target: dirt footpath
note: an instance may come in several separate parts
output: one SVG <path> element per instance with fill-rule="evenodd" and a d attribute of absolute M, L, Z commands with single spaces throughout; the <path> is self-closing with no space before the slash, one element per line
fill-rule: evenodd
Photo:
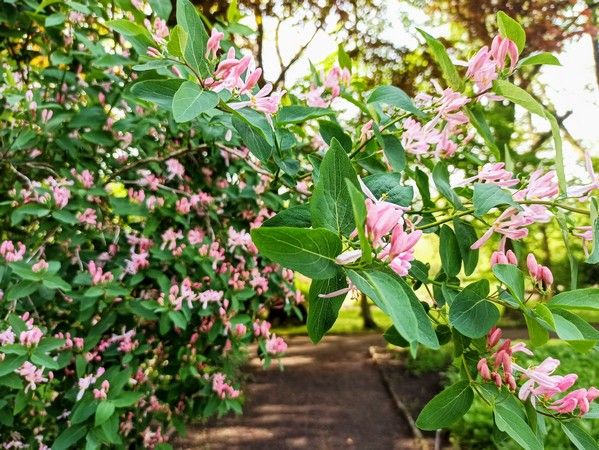
<path fill-rule="evenodd" d="M 190 427 L 187 439 L 179 449 L 243 450 L 309 449 L 362 449 L 375 450 L 418 449 L 405 419 L 397 409 L 383 383 L 379 372 L 369 355 L 369 346 L 384 346 L 381 335 L 328 336 L 315 347 L 306 336 L 288 338 L 289 349 L 284 361 L 284 372 L 276 366 L 264 371 L 252 363 L 252 378 L 245 390 L 247 400 L 243 416 L 224 418 L 206 426 Z"/>

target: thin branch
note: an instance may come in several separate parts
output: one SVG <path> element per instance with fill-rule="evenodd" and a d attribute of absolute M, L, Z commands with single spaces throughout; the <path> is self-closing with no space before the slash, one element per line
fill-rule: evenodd
<path fill-rule="evenodd" d="M 162 156 L 155 156 L 136 161 L 112 173 L 106 180 L 105 184 L 107 184 L 121 174 L 138 167 L 149 163 L 156 162 L 160 163 L 172 158 L 180 157 L 188 153 L 206 149 L 208 146 L 204 144 L 196 147 L 182 149 L 166 155 Z"/>
<path fill-rule="evenodd" d="M 322 29 L 322 25 L 318 25 L 312 35 L 309 39 L 296 53 L 291 59 L 287 65 L 282 69 L 278 77 L 273 84 L 278 86 L 282 82 L 284 82 L 286 74 L 290 67 L 302 56 L 304 52 L 314 39 L 319 31 Z"/>

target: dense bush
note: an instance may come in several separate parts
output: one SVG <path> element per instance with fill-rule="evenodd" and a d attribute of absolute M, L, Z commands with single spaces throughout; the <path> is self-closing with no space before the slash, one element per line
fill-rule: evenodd
<path fill-rule="evenodd" d="M 162 447 L 187 419 L 240 410 L 239 367 L 249 342 L 255 340 L 266 363 L 287 347 L 262 318 L 269 306 L 294 310 L 302 297 L 292 288 L 293 269 L 312 279 L 309 295 L 308 332 L 315 343 L 332 327 L 347 291 L 364 292 L 393 320 L 385 338 L 416 353 L 420 344 L 434 350 L 451 340 L 462 377 L 424 407 L 417 424 L 424 429 L 446 428 L 467 412 L 476 394 L 492 406 L 496 427 L 527 448 L 542 448 L 545 434 L 538 417 L 550 416 L 577 445 L 591 439 L 573 418 L 587 413 L 599 390 L 589 386 L 568 392 L 576 377 L 557 375 L 554 359 L 535 367 L 515 360 L 515 353 L 531 353 L 527 346 L 500 339 L 498 306 L 524 315 L 534 347 L 547 341 L 550 330 L 582 351 L 595 347 L 599 334 L 571 310 L 599 308 L 599 290 L 590 288 L 553 294 L 553 273 L 518 245 L 533 224 L 558 220 L 566 244 L 581 237 L 589 249 L 588 264 L 599 261 L 598 235 L 597 203 L 588 198 L 599 185 L 590 165 L 591 184 L 567 189 L 557 121 L 535 98 L 509 81 L 518 68 L 557 61 L 547 53 L 520 59 L 526 36 L 517 21 L 498 13 L 499 35 L 472 57 L 465 72 L 454 65 L 441 42 L 422 31 L 421 35 L 441 69 L 446 87 L 433 81 L 434 93 L 422 93 L 413 100 L 394 86 L 380 86 L 366 94 L 351 79 L 351 60 L 340 47 L 335 65 L 313 73 L 308 92 L 273 91 L 250 55 L 235 48 L 233 32 L 248 32 L 240 23 L 218 24 L 209 30 L 188 0 L 177 1 L 176 26 L 166 27 L 170 3 L 120 0 L 116 2 L 6 3 L 1 20 L 5 31 L 3 69 L 2 191 L 9 197 L 2 204 L 2 302 L 0 383 L 3 403 L 0 419 L 5 446 L 39 443 L 53 448 L 115 446 Z M 484 115 L 486 103 L 508 100 L 551 123 L 555 150 L 555 170 L 539 167 L 529 175 L 510 172 L 510 149 L 499 149 Z M 493 290 L 485 278 L 463 286 L 458 274 L 476 275 L 479 248 L 496 238 L 501 237 L 491 260 L 498 287 Z M 439 240 L 440 273 L 414 257 L 414 249 L 425 233 Z M 352 104 L 358 112 L 347 124 L 337 119 L 339 102 Z M 577 285 L 577 262 L 571 251 L 571 289 Z M 413 292 L 424 286 L 431 299 L 424 301 Z M 479 239 L 475 224 L 480 222 L 486 230 Z M 527 259 L 528 277 L 517 267 Z M 239 16 L 232 6 L 228 19 Z"/>
<path fill-rule="evenodd" d="M 42 9 L 4 4 L 2 23 L 15 28 L 3 45 L 2 181 L 0 271 L 2 361 L 0 365 L 0 434 L 3 445 L 22 443 L 49 445 L 59 448 L 133 443 L 149 448 L 170 438 L 174 429 L 182 429 L 186 417 L 203 417 L 241 410 L 240 367 L 255 340 L 266 363 L 286 349 L 283 340 L 271 334 L 266 318 L 269 308 L 283 308 L 290 313 L 304 298 L 293 288 L 293 273 L 258 258 L 248 230 L 261 224 L 292 194 L 278 195 L 270 190 L 270 181 L 259 169 L 247 164 L 247 150 L 239 147 L 239 134 L 231 135 L 231 122 L 215 116 L 194 125 L 174 122 L 171 115 L 132 95 L 128 83 L 137 75 L 130 70 L 135 52 L 105 28 L 106 20 L 122 13 L 142 21 L 144 15 L 132 6 L 114 11 L 105 3 L 90 2 L 86 5 L 56 5 Z M 156 38 L 169 33 L 157 15 L 150 16 Z"/>

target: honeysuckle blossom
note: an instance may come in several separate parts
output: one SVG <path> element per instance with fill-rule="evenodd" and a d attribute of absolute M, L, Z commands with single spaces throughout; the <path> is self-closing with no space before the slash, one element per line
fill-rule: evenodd
<path fill-rule="evenodd" d="M 94 398 L 100 400 L 104 400 L 107 398 L 107 394 L 110 386 L 110 384 L 108 380 L 104 380 L 101 384 L 101 385 L 100 389 L 95 389 L 93 390 L 93 394 Z"/>
<path fill-rule="evenodd" d="M 507 252 L 501 251 L 496 251 L 492 254 L 491 259 L 491 266 L 498 264 L 510 264 L 517 265 L 518 263 L 516 256 L 512 250 L 507 250 Z"/>
<path fill-rule="evenodd" d="M 21 344 L 28 347 L 32 347 L 37 346 L 43 337 L 43 333 L 39 327 L 35 326 L 27 330 L 21 332 L 19 336 L 19 340 Z"/>
<path fill-rule="evenodd" d="M 405 231 L 402 226 L 396 226 L 393 230 L 390 241 L 377 256 L 379 259 L 388 261 L 391 269 L 401 276 L 406 276 L 411 266 L 411 262 L 414 258 L 414 247 L 419 240 L 423 233 L 419 230 L 408 232 Z"/>
<path fill-rule="evenodd" d="M 573 234 L 581 238 L 582 239 L 583 249 L 586 257 L 590 256 L 589 255 L 589 248 L 593 240 L 593 228 L 590 226 L 579 226 L 574 229 Z"/>
<path fill-rule="evenodd" d="M 510 61 L 510 74 L 514 69 L 519 59 L 519 52 L 514 42 L 507 38 L 501 36 L 497 36 L 492 40 L 491 50 L 486 45 L 478 51 L 468 62 L 468 67 L 466 73 L 466 77 L 474 81 L 477 93 L 481 93 L 490 89 L 494 80 L 498 78 L 499 73 L 505 66 L 506 58 L 509 57 Z M 498 99 L 498 96 L 486 96 L 492 99 Z"/>
<path fill-rule="evenodd" d="M 113 280 L 113 274 L 110 272 L 104 272 L 102 267 L 98 266 L 93 260 L 88 263 L 88 271 L 91 276 L 91 281 L 92 285 L 96 285 L 105 283 L 109 282 Z"/>
<path fill-rule="evenodd" d="M 104 367 L 99 367 L 95 374 L 90 374 L 83 377 L 79 379 L 77 384 L 79 389 L 76 399 L 78 402 L 82 398 L 88 388 L 95 383 L 98 378 L 102 376 L 105 372 Z"/>
<path fill-rule="evenodd" d="M 599 397 L 599 390 L 594 387 L 587 389 L 578 389 L 566 394 L 562 399 L 554 399 L 557 395 L 567 392 L 574 384 L 579 377 L 575 374 L 558 375 L 554 374 L 560 364 L 560 360 L 548 357 L 537 366 L 523 367 L 513 360 L 514 353 L 522 352 L 529 356 L 534 354 L 522 343 L 512 344 L 507 338 L 489 358 L 483 357 L 478 361 L 477 370 L 483 380 L 493 382 L 500 388 L 505 383 L 512 392 L 518 390 L 518 397 L 523 401 L 530 399 L 535 407 L 540 401 L 548 408 L 563 414 L 573 414 L 577 408 L 581 416 L 589 412 L 590 402 Z M 487 350 L 492 351 L 500 343 L 501 329 L 493 327 L 487 335 Z M 519 389 L 518 382 L 522 382 Z"/>
<path fill-rule="evenodd" d="M 549 289 L 553 283 L 553 276 L 551 271 L 548 267 L 538 264 L 535 256 L 530 252 L 527 257 L 527 266 L 531 277 L 537 286 L 545 290 Z"/>
<path fill-rule="evenodd" d="M 32 271 L 37 273 L 38 272 L 46 271 L 48 269 L 49 265 L 45 260 L 41 259 L 37 262 L 38 263 L 33 264 L 31 268 Z"/>
<path fill-rule="evenodd" d="M 273 114 L 277 112 L 281 99 L 285 92 L 286 91 L 272 92 L 272 84 L 266 83 L 255 95 L 249 94 L 250 99 L 246 101 L 235 102 L 227 104 L 234 109 L 240 109 L 247 106 L 266 114 Z"/>
<path fill-rule="evenodd" d="M 590 179 L 590 183 L 585 185 L 579 186 L 574 186 L 567 188 L 568 196 L 579 197 L 581 201 L 586 200 L 591 192 L 599 189 L 599 174 L 595 173 L 593 166 L 592 160 L 589 152 L 585 152 L 585 167 L 588 175 Z"/>
<path fill-rule="evenodd" d="M 478 249 L 488 241 L 495 232 L 504 235 L 503 239 L 508 238 L 514 240 L 522 239 L 528 235 L 528 229 L 527 227 L 534 223 L 534 219 L 518 213 L 520 212 L 514 207 L 509 207 L 496 219 L 491 228 L 484 233 L 475 243 L 471 245 L 471 249 Z"/>
<path fill-rule="evenodd" d="M 212 378 L 212 389 L 221 399 L 230 398 L 236 398 L 240 396 L 240 391 L 235 389 L 229 384 L 226 381 L 225 375 L 219 372 L 214 374 Z"/>
<path fill-rule="evenodd" d="M 206 44 L 206 51 L 205 58 L 216 58 L 218 50 L 220 49 L 220 42 L 224 37 L 224 33 L 220 32 L 215 28 L 213 27 L 211 31 L 211 34 Z"/>
<path fill-rule="evenodd" d="M 500 187 L 512 187 L 518 184 L 519 180 L 514 177 L 512 172 L 505 170 L 505 163 L 501 162 L 496 163 L 485 163 L 477 175 L 465 179 L 457 185 L 463 186 L 475 182 L 494 184 Z"/>
<path fill-rule="evenodd" d="M 43 368 L 39 368 L 30 362 L 26 360 L 20 368 L 15 371 L 28 383 L 24 391 L 27 392 L 31 390 L 36 390 L 38 384 L 43 383 L 49 380 L 43 376 Z"/>
<path fill-rule="evenodd" d="M 587 390 L 584 388 L 578 389 L 569 393 L 563 398 L 555 401 L 549 408 L 561 414 L 572 414 L 578 407 L 579 415 L 583 415 L 589 412 L 590 407 L 590 403 L 599 397 L 599 389 L 592 387 Z"/>
<path fill-rule="evenodd" d="M 12 241 L 6 240 L 0 244 L 0 255 L 4 258 L 6 262 L 17 262 L 22 260 L 26 251 L 26 247 L 22 242 L 18 242 L 15 247 Z"/>
<path fill-rule="evenodd" d="M 498 34 L 493 40 L 491 45 L 490 54 L 498 70 L 503 70 L 505 66 L 506 58 L 509 58 L 510 64 L 509 73 L 513 72 L 518 62 L 519 56 L 519 52 L 515 43 L 509 39 Z"/>
<path fill-rule="evenodd" d="M 270 354 L 275 355 L 283 353 L 287 350 L 287 344 L 284 339 L 273 334 L 265 343 L 266 351 Z"/>

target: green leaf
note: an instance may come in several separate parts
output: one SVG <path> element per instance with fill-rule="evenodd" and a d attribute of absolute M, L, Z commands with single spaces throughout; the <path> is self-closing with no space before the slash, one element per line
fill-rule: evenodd
<path fill-rule="evenodd" d="M 170 1 L 166 2 L 162 0 L 148 0 L 153 12 L 159 17 L 165 20 L 169 19 L 172 9 L 172 5 Z"/>
<path fill-rule="evenodd" d="M 308 297 L 309 301 L 307 324 L 308 335 L 314 344 L 319 342 L 327 331 L 333 326 L 338 316 L 339 310 L 347 294 L 345 293 L 332 298 L 321 298 L 318 294 L 328 294 L 347 287 L 346 277 L 341 272 L 335 276 L 326 280 L 314 280 L 311 284 Z"/>
<path fill-rule="evenodd" d="M 393 106 L 421 117 L 425 115 L 423 112 L 416 107 L 409 96 L 400 88 L 393 86 L 379 86 L 371 93 L 367 100 L 367 104 L 377 103 L 381 103 Z"/>
<path fill-rule="evenodd" d="M 334 112 L 328 108 L 322 108 L 299 105 L 293 105 L 289 106 L 285 106 L 280 108 L 276 116 L 278 124 L 282 125 L 303 123 L 308 120 L 330 115 L 334 115 Z"/>
<path fill-rule="evenodd" d="M 113 404 L 114 402 L 115 407 L 119 408 L 128 407 L 133 405 L 137 403 L 140 399 L 144 397 L 144 392 L 137 392 L 125 391 L 120 394 L 117 398 L 113 399 Z"/>
<path fill-rule="evenodd" d="M 50 213 L 49 209 L 36 203 L 28 203 L 14 210 L 11 215 L 11 221 L 12 225 L 17 225 L 21 223 L 25 217 L 30 216 L 39 217 L 44 217 Z"/>
<path fill-rule="evenodd" d="M 441 42 L 422 30 L 421 29 L 417 29 L 419 33 L 423 36 L 429 48 L 429 51 L 440 67 L 443 77 L 451 88 L 457 91 L 461 91 L 462 80 L 455 66 L 450 59 L 444 46 Z"/>
<path fill-rule="evenodd" d="M 511 40 L 515 43 L 520 54 L 523 50 L 526 42 L 526 35 L 524 30 L 520 24 L 515 20 L 510 17 L 502 11 L 497 12 L 497 23 L 501 36 L 506 37 Z"/>
<path fill-rule="evenodd" d="M 108 400 L 102 400 L 99 404 L 96 410 L 95 417 L 95 426 L 100 426 L 105 422 L 111 417 L 115 410 L 115 405 L 112 401 Z"/>
<path fill-rule="evenodd" d="M 440 249 L 439 249 L 442 267 L 444 272 L 450 278 L 455 277 L 460 272 L 461 264 L 461 256 L 457 238 L 453 230 L 448 225 L 442 225 L 440 232 Z"/>
<path fill-rule="evenodd" d="M 405 149 L 403 147 L 400 140 L 393 135 L 382 135 L 383 149 L 386 158 L 393 170 L 397 172 L 401 172 L 405 169 L 406 163 Z"/>
<path fill-rule="evenodd" d="M 594 219 L 593 234 L 593 248 L 588 257 L 585 261 L 588 264 L 599 264 L 599 217 Z"/>
<path fill-rule="evenodd" d="M 435 430 L 447 427 L 458 420 L 469 410 L 474 398 L 474 394 L 467 380 L 462 380 L 450 386 L 434 397 L 423 409 L 417 418 L 416 425 L 423 430 Z"/>
<path fill-rule="evenodd" d="M 352 148 L 352 139 L 348 134 L 344 132 L 343 128 L 337 123 L 329 120 L 318 120 L 320 134 L 324 141 L 330 146 L 332 139 L 336 138 L 345 150 L 349 153 Z"/>
<path fill-rule="evenodd" d="M 16 300 L 30 295 L 34 293 L 40 287 L 40 283 L 35 281 L 23 280 L 11 286 L 7 291 L 5 297 L 6 301 Z"/>
<path fill-rule="evenodd" d="M 496 143 L 491 130 L 485 118 L 482 108 L 478 105 L 464 107 L 463 109 L 469 117 L 470 122 L 477 131 L 491 151 L 494 156 L 499 160 L 501 157 L 501 153 Z"/>
<path fill-rule="evenodd" d="M 546 52 L 542 52 L 540 53 L 532 54 L 520 60 L 518 66 L 533 65 L 554 65 L 561 66 L 561 64 L 557 57 L 550 53 Z"/>
<path fill-rule="evenodd" d="M 358 271 L 348 270 L 348 275 L 354 284 L 364 293 L 368 296 L 390 316 L 396 329 L 409 343 L 418 342 L 418 322 L 409 298 L 399 281 L 396 275 L 376 270 L 366 270 Z"/>
<path fill-rule="evenodd" d="M 179 311 L 168 311 L 168 316 L 176 327 L 183 329 L 185 329 L 187 325 L 187 321 L 185 319 L 184 315 Z"/>
<path fill-rule="evenodd" d="M 169 39 L 167 45 L 167 49 L 170 54 L 179 58 L 183 58 L 183 53 L 186 47 L 188 38 L 187 34 L 180 25 L 177 25 L 170 30 Z"/>
<path fill-rule="evenodd" d="M 565 173 L 563 154 L 563 145 L 558 121 L 552 114 L 546 111 L 545 116 L 550 123 L 552 136 L 556 153 L 555 160 L 555 164 L 560 192 L 564 196 L 567 192 L 567 185 Z"/>
<path fill-rule="evenodd" d="M 71 225 L 75 225 L 79 223 L 79 221 L 75 215 L 63 209 L 64 210 L 53 211 L 51 215 L 57 220 L 64 223 Z"/>
<path fill-rule="evenodd" d="M 554 308 L 552 311 L 555 324 L 556 332 L 559 338 L 568 341 L 595 341 L 599 340 L 599 332 L 590 324 L 576 315 L 565 310 Z"/>
<path fill-rule="evenodd" d="M 271 218 L 263 222 L 262 226 L 267 227 L 281 227 L 283 226 L 301 228 L 308 228 L 312 227 L 310 210 L 308 204 L 304 204 L 300 205 L 297 205 L 281 211 Z"/>
<path fill-rule="evenodd" d="M 549 334 L 548 330 L 539 323 L 534 317 L 527 315 L 524 316 L 529 336 L 531 342 L 534 347 L 539 347 L 545 344 L 549 339 Z"/>
<path fill-rule="evenodd" d="M 310 278 L 317 279 L 327 279 L 336 276 L 338 268 L 334 258 L 341 253 L 342 246 L 339 237 L 334 233 L 328 230 L 320 228 L 314 229 L 305 229 L 286 227 L 261 227 L 251 231 L 253 242 L 263 255 L 284 266 L 297 271 Z"/>
<path fill-rule="evenodd" d="M 363 182 L 377 199 L 383 199 L 388 202 L 403 206 L 407 206 L 411 205 L 414 194 L 413 186 L 403 186 L 402 175 L 399 173 L 382 173 L 364 177 Z"/>
<path fill-rule="evenodd" d="M 369 240 L 367 238 L 365 231 L 365 225 L 367 212 L 365 204 L 364 194 L 359 190 L 348 180 L 346 180 L 347 187 L 350 198 L 357 232 L 359 237 L 360 245 L 362 252 L 362 259 L 368 264 L 372 259 L 372 252 Z"/>
<path fill-rule="evenodd" d="M 211 75 L 205 56 L 208 37 L 207 33 L 195 7 L 189 0 L 177 0 L 176 9 L 176 14 L 177 24 L 187 33 L 188 37 L 183 53 L 184 58 L 187 63 L 202 76 L 206 77 Z"/>
<path fill-rule="evenodd" d="M 253 126 L 246 120 L 242 117 L 237 115 L 232 115 L 232 122 L 233 126 L 237 131 L 242 139 L 243 144 L 247 146 L 250 151 L 261 161 L 264 162 L 269 159 L 273 151 L 273 145 L 268 142 L 263 133 L 259 128 Z"/>
<path fill-rule="evenodd" d="M 175 121 L 179 123 L 187 122 L 192 120 L 202 113 L 213 109 L 219 102 L 218 94 L 214 92 L 205 90 L 195 83 L 186 80 L 179 88 L 173 97 L 172 108 Z"/>
<path fill-rule="evenodd" d="M 459 236 L 458 245 L 464 268 L 464 274 L 467 276 L 471 275 L 477 267 L 478 261 L 479 251 L 470 249 L 471 245 L 475 243 L 477 239 L 476 232 L 471 224 L 461 219 L 456 218 L 453 222 L 456 236 Z"/>
<path fill-rule="evenodd" d="M 354 186 L 359 187 L 356 173 L 346 152 L 336 139 L 333 139 L 320 167 L 320 175 L 319 180 L 314 189 L 310 205 L 313 226 L 325 228 L 347 236 L 355 229 L 354 219 L 350 199 L 345 180 L 349 180 Z"/>
<path fill-rule="evenodd" d="M 383 336 L 386 341 L 391 344 L 400 347 L 405 348 L 410 346 L 410 343 L 402 337 L 394 326 L 390 326 L 385 332 Z"/>
<path fill-rule="evenodd" d="M 433 180 L 439 192 L 448 200 L 458 209 L 462 209 L 462 204 L 459 197 L 451 187 L 450 185 L 448 168 L 446 162 L 440 161 L 434 166 L 432 174 Z"/>
<path fill-rule="evenodd" d="M 477 338 L 484 336 L 497 322 L 500 316 L 499 311 L 495 305 L 486 299 L 489 292 L 489 284 L 487 280 L 480 280 L 480 281 L 470 284 L 455 297 L 450 307 L 449 314 L 450 323 L 462 334 L 468 337 Z"/>
<path fill-rule="evenodd" d="M 66 428 L 57 438 L 54 442 L 52 446 L 52 450 L 63 450 L 68 448 L 72 446 L 85 436 L 87 433 L 87 427 L 84 425 L 77 425 Z"/>
<path fill-rule="evenodd" d="M 476 183 L 474 186 L 473 201 L 474 209 L 474 213 L 477 217 L 481 217 L 494 207 L 501 205 L 509 205 L 521 209 L 519 205 L 513 200 L 511 194 L 494 184 L 488 183 Z"/>
<path fill-rule="evenodd" d="M 543 450 L 543 446 L 530 427 L 522 417 L 511 409 L 500 403 L 495 405 L 494 415 L 496 424 L 499 430 L 505 432 L 521 446 L 527 450 Z"/>
<path fill-rule="evenodd" d="M 106 26 L 112 30 L 117 32 L 127 37 L 140 35 L 144 37 L 149 41 L 153 41 L 152 40 L 151 36 L 147 29 L 139 25 L 132 21 L 124 19 L 118 19 L 114 20 L 106 21 Z"/>
<path fill-rule="evenodd" d="M 27 361 L 27 355 L 16 355 L 8 354 L 4 359 L 0 365 L 0 377 L 4 376 L 13 372 L 17 369 L 21 367 L 23 363 Z"/>
<path fill-rule="evenodd" d="M 495 80 L 493 83 L 493 91 L 497 94 L 502 96 L 514 103 L 543 118 L 546 118 L 545 110 L 542 105 L 535 100 L 530 94 L 523 89 L 505 80 Z"/>
<path fill-rule="evenodd" d="M 350 56 L 348 55 L 341 44 L 339 44 L 338 47 L 337 53 L 337 57 L 339 65 L 342 68 L 347 68 L 350 72 L 352 68 L 352 64 Z"/>
<path fill-rule="evenodd" d="M 146 80 L 135 83 L 131 88 L 131 93 L 142 100 L 150 101 L 157 104 L 161 107 L 170 110 L 172 109 L 173 98 L 184 80 L 178 79 L 154 79 L 150 80 Z"/>
<path fill-rule="evenodd" d="M 515 298 L 520 302 L 524 301 L 525 290 L 524 283 L 524 274 L 517 266 L 510 264 L 497 264 L 493 266 L 492 271 L 498 280 L 505 284 L 512 295 Z"/>
<path fill-rule="evenodd" d="M 548 302 L 549 308 L 558 307 L 568 309 L 599 310 L 599 288 L 586 288 L 584 289 L 579 289 L 570 291 L 566 291 L 556 295 Z"/>
<path fill-rule="evenodd" d="M 563 431 L 578 450 L 599 450 L 599 446 L 596 441 L 578 422 L 574 421 L 564 421 L 559 423 Z"/>

